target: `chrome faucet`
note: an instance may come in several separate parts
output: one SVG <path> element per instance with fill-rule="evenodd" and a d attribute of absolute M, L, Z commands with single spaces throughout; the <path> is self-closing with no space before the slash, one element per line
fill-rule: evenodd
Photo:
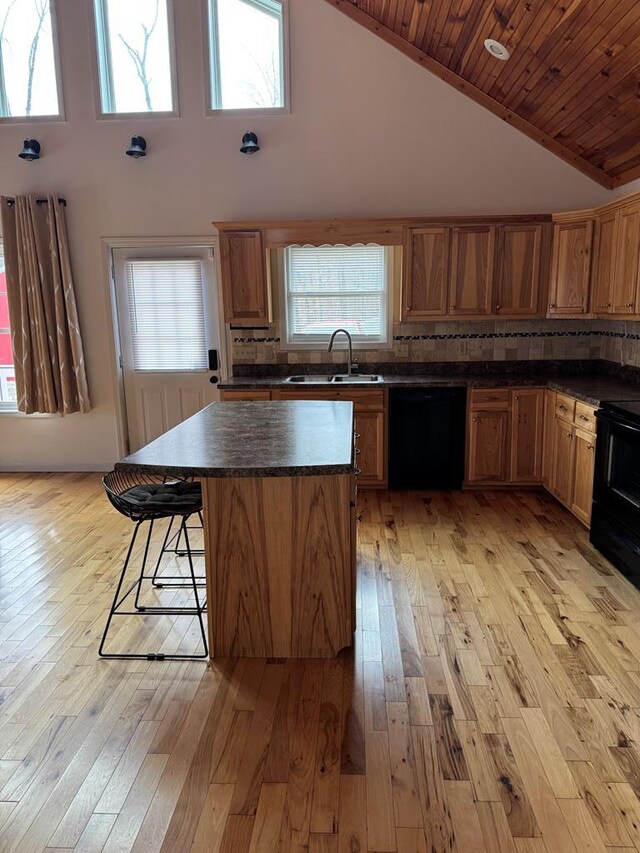
<path fill-rule="evenodd" d="M 331 335 L 328 346 L 328 352 L 332 351 L 335 338 L 339 333 L 343 333 L 347 337 L 348 345 L 348 356 L 347 375 L 351 377 L 353 368 L 358 369 L 359 365 L 353 362 L 352 338 L 350 333 L 346 329 L 338 328 Z"/>

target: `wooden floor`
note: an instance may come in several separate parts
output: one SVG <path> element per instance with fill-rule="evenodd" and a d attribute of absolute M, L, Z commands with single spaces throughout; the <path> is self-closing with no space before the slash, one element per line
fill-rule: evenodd
<path fill-rule="evenodd" d="M 573 853 L 640 850 L 640 594 L 590 548 L 585 530 L 553 500 L 541 493 L 370 493 L 360 496 L 358 622 L 355 651 L 332 661 L 228 660 L 209 668 L 204 663 L 99 661 L 97 644 L 131 526 L 108 506 L 95 475 L 0 476 L 0 851 L 148 851 L 225 853 L 397 851 L 401 853 Z M 139 641 L 149 636 L 166 650 L 187 648 L 198 639 L 193 625 L 124 624 L 115 639 Z"/>

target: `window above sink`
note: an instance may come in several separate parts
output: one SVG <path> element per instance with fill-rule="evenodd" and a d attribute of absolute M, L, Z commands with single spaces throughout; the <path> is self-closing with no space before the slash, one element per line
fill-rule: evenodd
<path fill-rule="evenodd" d="M 282 341 L 286 349 L 325 349 L 332 332 L 338 328 L 345 329 L 351 334 L 355 348 L 382 348 L 390 346 L 391 337 L 390 322 L 391 318 L 390 297 L 394 272 L 395 247 L 387 247 L 375 244 L 353 245 L 290 246 L 282 251 L 283 334 Z M 336 348 L 342 348 L 343 342 L 337 342 Z"/>

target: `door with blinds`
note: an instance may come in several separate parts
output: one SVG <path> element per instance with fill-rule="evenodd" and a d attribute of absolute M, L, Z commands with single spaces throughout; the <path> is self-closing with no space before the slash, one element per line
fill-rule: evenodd
<path fill-rule="evenodd" d="M 209 381 L 218 374 L 214 367 L 216 356 L 211 356 L 211 351 L 220 352 L 213 253 L 211 248 L 173 247 L 169 249 L 117 249 L 112 252 L 121 347 L 121 361 L 130 452 L 133 452 L 219 398 L 216 385 Z"/>

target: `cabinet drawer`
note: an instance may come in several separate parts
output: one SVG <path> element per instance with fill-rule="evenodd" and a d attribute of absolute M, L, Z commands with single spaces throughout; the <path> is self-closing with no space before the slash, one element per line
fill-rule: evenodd
<path fill-rule="evenodd" d="M 595 433 L 596 429 L 595 409 L 591 406 L 580 401 L 576 401 L 575 408 L 575 424 L 580 429 Z"/>
<path fill-rule="evenodd" d="M 244 390 L 222 389 L 220 392 L 220 397 L 222 401 L 246 401 L 269 400 L 271 399 L 271 392 L 268 390 Z"/>
<path fill-rule="evenodd" d="M 559 393 L 556 394 L 555 413 L 556 417 L 570 422 L 574 421 L 576 402 L 572 397 Z"/>
<path fill-rule="evenodd" d="M 470 406 L 471 410 L 484 409 L 507 409 L 509 405 L 510 392 L 508 388 L 503 389 L 472 389 L 470 395 Z"/>
<path fill-rule="evenodd" d="M 282 389 L 274 393 L 274 399 L 289 400 L 317 400 L 350 401 L 354 403 L 354 412 L 378 412 L 384 410 L 384 390 L 371 391 L 339 389 L 321 390 Z"/>

